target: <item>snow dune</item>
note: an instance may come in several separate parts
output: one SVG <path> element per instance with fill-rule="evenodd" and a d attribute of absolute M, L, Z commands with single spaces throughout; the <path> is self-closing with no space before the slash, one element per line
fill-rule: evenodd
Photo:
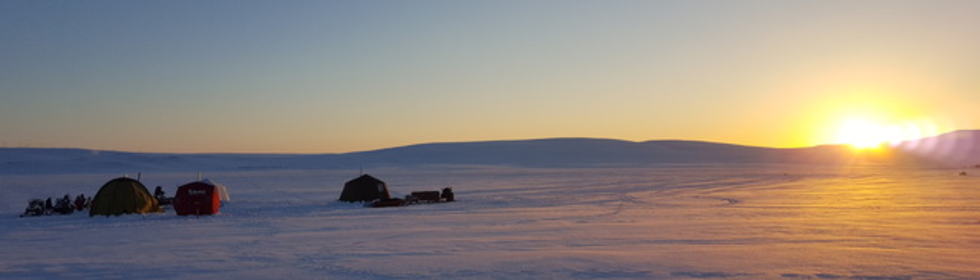
<path fill-rule="evenodd" d="M 229 186 L 234 198 L 218 216 L 194 218 L 169 213 L 105 218 L 84 215 L 16 218 L 30 196 L 94 193 L 101 184 L 119 174 L 97 174 L 0 175 L 0 279 L 78 278 L 87 279 L 171 278 L 206 279 L 810 279 L 980 279 L 980 191 L 977 176 L 957 176 L 955 170 L 937 169 L 756 164 L 728 165 L 689 164 L 636 168 L 539 168 L 442 166 L 367 169 L 386 182 L 396 195 L 454 185 L 458 203 L 377 209 L 336 202 L 343 182 L 358 175 L 356 170 L 272 170 L 212 172 L 205 175 Z M 161 184 L 172 194 L 176 185 L 195 179 L 196 172 L 144 173 L 143 182 L 150 188 Z"/>

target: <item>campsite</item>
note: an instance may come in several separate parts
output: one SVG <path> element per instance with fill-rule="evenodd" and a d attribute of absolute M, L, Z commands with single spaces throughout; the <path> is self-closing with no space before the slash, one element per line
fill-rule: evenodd
<path fill-rule="evenodd" d="M 227 186 L 205 179 L 201 179 L 181 185 L 176 188 L 176 195 L 168 198 L 161 186 L 157 186 L 152 196 L 140 180 L 124 176 L 110 180 L 102 186 L 87 205 L 77 207 L 77 211 L 88 210 L 89 216 L 116 216 L 128 214 L 139 214 L 162 213 L 168 208 L 172 208 L 175 213 L 180 216 L 194 215 L 195 216 L 219 214 L 222 204 L 230 202 L 230 193 Z M 427 191 L 413 192 L 403 199 L 391 197 L 386 183 L 368 174 L 363 174 L 346 182 L 338 200 L 351 203 L 362 203 L 366 207 L 389 207 L 404 206 L 423 203 L 428 204 L 455 201 L 451 187 L 444 188 L 441 193 L 437 191 Z M 56 212 L 63 214 L 72 214 L 76 209 L 69 206 L 70 201 L 67 194 L 63 200 L 59 200 L 59 206 L 44 205 L 41 199 L 31 199 L 21 217 L 43 216 Z"/>
<path fill-rule="evenodd" d="M 414 191 L 402 198 L 391 197 L 385 182 L 368 174 L 364 174 L 345 183 L 343 190 L 338 200 L 346 202 L 366 202 L 365 206 L 377 208 L 384 207 L 395 207 L 419 204 L 427 204 L 449 202 L 455 201 L 453 192 L 451 187 L 442 188 L 442 191 Z"/>
<path fill-rule="evenodd" d="M 55 214 L 65 215 L 85 211 L 91 216 L 116 216 L 130 214 L 142 214 L 161 213 L 165 212 L 165 205 L 171 205 L 177 215 L 211 215 L 219 213 L 222 203 L 230 201 L 229 191 L 226 186 L 212 182 L 206 179 L 188 183 L 178 187 L 176 196 L 167 198 L 161 186 L 157 186 L 152 196 L 147 189 L 139 180 L 123 176 L 110 180 L 102 186 L 90 200 L 86 202 L 83 193 L 76 198 L 73 206 L 69 206 L 70 200 L 68 195 L 55 206 L 47 205 L 40 199 L 31 199 L 25 211 L 18 217 L 34 217 Z"/>

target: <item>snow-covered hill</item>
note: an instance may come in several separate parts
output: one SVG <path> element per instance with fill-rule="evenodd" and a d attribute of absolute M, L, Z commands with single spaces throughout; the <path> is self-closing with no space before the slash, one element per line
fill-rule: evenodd
<path fill-rule="evenodd" d="M 76 149 L 0 148 L 0 174 L 76 173 L 99 172 L 131 173 L 157 171 L 219 171 L 317 169 L 350 169 L 392 166 L 449 165 L 494 165 L 528 167 L 583 167 L 646 166 L 662 164 L 793 163 L 846 163 L 858 161 L 880 162 L 884 160 L 857 153 L 843 146 L 823 146 L 793 149 L 780 149 L 691 141 L 657 141 L 637 142 L 603 139 L 573 138 L 552 139 L 422 144 L 369 151 L 338 154 L 185 154 L 139 153 Z M 920 153 L 901 153 L 911 155 L 920 156 Z M 942 157 L 930 157 L 934 160 L 942 160 Z M 887 159 L 905 158 L 892 156 Z M 957 163 L 963 161 L 957 156 Z"/>

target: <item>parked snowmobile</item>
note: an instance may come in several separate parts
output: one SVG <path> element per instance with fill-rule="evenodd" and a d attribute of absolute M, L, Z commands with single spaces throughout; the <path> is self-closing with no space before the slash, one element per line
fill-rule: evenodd
<path fill-rule="evenodd" d="M 54 205 L 53 213 L 64 215 L 72 214 L 74 211 L 74 207 L 71 203 L 70 197 L 66 194 L 63 198 L 58 200 L 55 206 Z"/>
<path fill-rule="evenodd" d="M 25 211 L 20 217 L 39 216 L 45 215 L 45 202 L 40 199 L 31 199 Z"/>

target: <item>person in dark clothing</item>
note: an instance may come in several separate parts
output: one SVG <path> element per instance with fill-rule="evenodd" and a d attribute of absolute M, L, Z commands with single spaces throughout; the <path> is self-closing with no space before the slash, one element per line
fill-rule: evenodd
<path fill-rule="evenodd" d="M 50 214 L 53 210 L 52 198 L 50 197 L 48 197 L 44 205 L 44 213 L 46 214 Z"/>
<path fill-rule="evenodd" d="M 441 196 L 445 201 L 450 202 L 454 201 L 454 194 L 451 187 L 447 187 L 442 190 L 442 192 Z"/>
<path fill-rule="evenodd" d="M 168 205 L 172 204 L 172 202 L 173 198 L 170 198 L 166 197 L 165 192 L 162 188 L 161 186 L 157 186 L 154 191 L 154 196 L 158 201 L 160 205 Z"/>
<path fill-rule="evenodd" d="M 73 202 L 76 211 L 81 211 L 85 208 L 86 200 L 84 194 L 80 194 L 75 198 L 74 203 Z"/>

